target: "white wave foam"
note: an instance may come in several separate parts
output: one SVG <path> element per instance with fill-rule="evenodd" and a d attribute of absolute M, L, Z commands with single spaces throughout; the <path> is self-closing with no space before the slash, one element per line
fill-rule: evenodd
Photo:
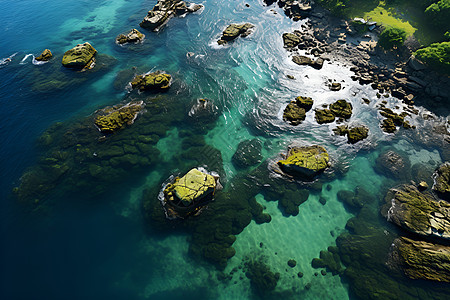
<path fill-rule="evenodd" d="M 0 65 L 4 65 L 7 64 L 12 61 L 12 58 L 17 55 L 18 52 L 16 52 L 11 55 L 9 57 L 0 59 Z"/>

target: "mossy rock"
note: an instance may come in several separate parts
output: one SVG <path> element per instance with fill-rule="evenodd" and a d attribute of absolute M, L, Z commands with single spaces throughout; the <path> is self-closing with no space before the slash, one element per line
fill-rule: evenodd
<path fill-rule="evenodd" d="M 315 118 L 317 122 L 317 123 L 322 124 L 326 123 L 330 123 L 334 122 L 335 118 L 335 116 L 330 109 L 316 109 L 315 112 Z"/>
<path fill-rule="evenodd" d="M 348 130 L 347 134 L 348 142 L 352 144 L 356 143 L 367 138 L 368 137 L 369 129 L 365 126 L 356 126 L 358 127 L 354 127 Z"/>
<path fill-rule="evenodd" d="M 139 75 L 135 76 L 135 77 L 131 83 L 132 89 L 138 89 L 142 91 L 148 90 L 149 91 L 162 91 L 166 90 L 170 87 L 171 81 L 171 75 L 165 73 L 159 72 L 154 72 L 149 74 Z"/>
<path fill-rule="evenodd" d="M 291 101 L 284 110 L 283 115 L 283 120 L 290 123 L 290 124 L 295 126 L 300 124 L 301 122 L 305 120 L 306 116 L 306 113 L 305 109 L 298 106 L 296 101 Z"/>
<path fill-rule="evenodd" d="M 336 117 L 346 119 L 350 118 L 352 114 L 352 107 L 351 103 L 350 103 L 345 100 L 337 100 L 336 102 L 331 104 L 330 106 L 330 110 Z"/>
<path fill-rule="evenodd" d="M 98 51 L 89 43 L 87 42 L 83 44 L 79 44 L 73 48 L 65 52 L 62 61 L 63 66 L 69 68 L 80 69 L 89 68 L 93 61 L 95 55 Z"/>
<path fill-rule="evenodd" d="M 446 162 L 439 167 L 433 175 L 434 182 L 433 189 L 441 198 L 445 200 L 450 201 L 450 162 Z"/>
<path fill-rule="evenodd" d="M 144 105 L 142 101 L 138 102 L 132 102 L 122 105 L 112 107 L 108 107 L 101 110 L 95 119 L 95 124 L 101 132 L 106 133 L 112 133 L 116 131 L 121 129 L 127 125 L 131 125 L 136 118 L 138 113 L 143 109 Z"/>
<path fill-rule="evenodd" d="M 243 23 L 245 24 L 231 24 L 223 31 L 221 39 L 218 42 L 219 45 L 226 44 L 226 43 L 235 39 L 240 36 L 242 37 L 246 37 L 247 36 L 251 33 L 250 30 L 255 27 L 253 24 L 247 23 Z"/>
<path fill-rule="evenodd" d="M 38 61 L 49 61 L 53 56 L 53 55 L 49 49 L 45 49 L 39 56 L 35 58 Z"/>
<path fill-rule="evenodd" d="M 301 147 L 292 147 L 288 152 L 286 159 L 278 161 L 278 165 L 282 171 L 287 173 L 291 175 L 298 175 L 307 179 L 313 178 L 317 175 L 322 172 L 329 167 L 329 156 L 325 148 L 321 146 L 317 145 Z"/>
<path fill-rule="evenodd" d="M 382 208 L 381 212 L 389 221 L 407 230 L 426 237 L 431 236 L 438 239 L 450 240 L 450 204 L 444 200 L 436 201 L 431 194 L 424 192 L 420 192 L 415 186 L 409 185 L 403 185 L 399 187 L 391 189 L 387 194 L 385 198 L 385 204 Z"/>
<path fill-rule="evenodd" d="M 397 128 L 393 120 L 394 119 L 384 119 L 382 122 L 381 127 L 384 132 L 388 133 L 392 133 L 396 132 Z"/>
<path fill-rule="evenodd" d="M 284 215 L 289 216 L 291 215 L 294 216 L 298 215 L 299 211 L 299 206 L 307 200 L 309 196 L 309 191 L 305 189 L 300 189 L 296 190 L 287 190 L 279 201 L 279 204 L 281 208 Z"/>
<path fill-rule="evenodd" d="M 312 108 L 314 102 L 312 98 L 304 96 L 299 96 L 295 98 L 295 99 L 297 106 L 301 107 L 302 108 L 307 112 Z"/>
<path fill-rule="evenodd" d="M 417 241 L 404 237 L 395 240 L 393 250 L 395 254 L 390 257 L 393 257 L 409 278 L 414 279 L 423 279 L 441 282 L 450 282 L 450 246 L 441 245 L 424 241 Z"/>
<path fill-rule="evenodd" d="M 321 251 L 320 254 L 320 258 L 315 258 L 313 259 L 311 264 L 313 268 L 326 268 L 330 271 L 331 271 L 334 276 L 343 272 L 343 267 L 342 269 L 341 260 L 338 251 L 338 249 L 334 247 L 329 247 L 328 251 Z"/>
<path fill-rule="evenodd" d="M 262 158 L 261 152 L 262 148 L 262 143 L 257 139 L 253 139 L 251 140 L 246 140 L 239 143 L 236 151 L 232 157 L 232 161 L 235 166 L 240 168 L 244 168 L 248 167 L 253 166 L 261 162 Z"/>
<path fill-rule="evenodd" d="M 116 37 L 116 42 L 119 44 L 134 43 L 138 43 L 142 41 L 144 39 L 145 35 L 140 32 L 136 29 L 132 29 L 131 31 L 126 34 L 121 34 Z"/>

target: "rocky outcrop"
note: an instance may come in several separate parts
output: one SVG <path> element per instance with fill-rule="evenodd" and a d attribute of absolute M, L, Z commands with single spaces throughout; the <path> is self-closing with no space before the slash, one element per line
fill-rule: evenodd
<path fill-rule="evenodd" d="M 310 13 L 312 8 L 311 5 L 310 1 L 298 0 L 278 0 L 279 7 L 283 8 L 284 11 L 286 15 L 287 16 L 295 21 L 297 21 L 305 17 L 309 16 Z M 267 5 L 271 5 L 276 2 L 278 2 L 276 0 L 264 0 L 264 1 Z"/>
<path fill-rule="evenodd" d="M 39 56 L 35 58 L 38 61 L 49 61 L 53 56 L 50 50 L 49 49 L 45 49 Z"/>
<path fill-rule="evenodd" d="M 282 35 L 284 46 L 284 47 L 289 48 L 296 47 L 300 42 L 300 38 L 296 34 L 290 33 L 285 33 Z"/>
<path fill-rule="evenodd" d="M 399 114 L 394 112 L 393 110 L 382 105 L 379 109 L 379 113 L 387 119 L 382 120 L 381 128 L 387 133 L 392 133 L 396 131 L 397 130 L 397 126 L 402 126 L 407 129 L 411 128 L 415 128 L 415 126 L 411 126 L 410 123 L 404 118 L 409 115 L 408 114 L 407 112 L 403 112 Z"/>
<path fill-rule="evenodd" d="M 352 114 L 352 107 L 351 103 L 350 103 L 345 100 L 337 100 L 336 102 L 330 105 L 330 110 L 334 115 L 336 117 L 346 119 L 350 118 Z"/>
<path fill-rule="evenodd" d="M 306 56 L 300 55 L 296 55 L 292 57 L 292 61 L 297 64 L 300 65 L 308 65 L 316 69 L 320 69 L 322 68 L 324 63 L 324 59 L 319 57 L 315 60 L 313 60 L 310 58 Z"/>
<path fill-rule="evenodd" d="M 291 101 L 291 102 L 285 109 L 283 113 L 283 120 L 290 123 L 290 124 L 295 126 L 301 123 L 306 117 L 306 112 L 310 110 L 311 109 L 313 104 L 313 100 L 309 97 L 306 97 L 298 96 L 295 101 Z"/>
<path fill-rule="evenodd" d="M 330 166 L 329 160 L 329 156 L 325 148 L 321 146 L 317 145 L 301 147 L 294 147 L 290 148 L 286 157 L 286 158 L 277 162 L 278 165 L 283 172 L 295 176 L 299 176 L 304 178 L 309 179 L 313 178 L 320 173 Z"/>
<path fill-rule="evenodd" d="M 236 151 L 232 157 L 233 164 L 237 167 L 244 168 L 256 165 L 262 160 L 261 149 L 262 151 L 262 146 L 261 142 L 257 139 L 253 139 L 251 140 L 246 140 L 239 143 Z"/>
<path fill-rule="evenodd" d="M 358 126 L 350 128 L 346 125 L 341 125 L 336 128 L 332 130 L 338 135 L 343 136 L 347 135 L 348 141 L 349 143 L 353 144 L 363 140 L 368 137 L 368 135 L 369 129 L 365 126 Z"/>
<path fill-rule="evenodd" d="M 144 39 L 145 35 L 140 32 L 136 29 L 132 29 L 131 31 L 126 34 L 121 34 L 116 37 L 116 42 L 119 44 L 134 43 L 138 43 L 142 41 Z"/>
<path fill-rule="evenodd" d="M 97 112 L 97 115 L 95 119 L 95 124 L 101 132 L 106 133 L 112 133 L 121 129 L 127 125 L 131 125 L 136 118 L 139 112 L 143 109 L 144 105 L 143 100 L 138 102 L 131 102 L 124 105 L 119 105 L 111 107 L 108 107 Z"/>
<path fill-rule="evenodd" d="M 97 50 L 89 43 L 87 42 L 83 44 L 79 44 L 70 50 L 66 51 L 62 59 L 62 65 L 68 68 L 79 69 L 88 69 L 92 68 L 95 64 L 95 57 Z"/>
<path fill-rule="evenodd" d="M 171 75 L 157 71 L 152 73 L 141 75 L 136 75 L 131 84 L 133 89 L 138 89 L 141 91 L 162 91 L 166 90 L 170 87 L 171 81 Z"/>
<path fill-rule="evenodd" d="M 433 190 L 438 194 L 440 198 L 450 201 L 450 162 L 445 163 L 439 167 L 433 175 L 434 182 L 433 186 Z"/>
<path fill-rule="evenodd" d="M 197 11 L 203 7 L 202 5 L 192 4 L 188 6 L 185 1 L 177 0 L 158 0 L 157 4 L 155 5 L 153 9 L 149 11 L 147 15 L 139 25 L 143 28 L 151 30 L 156 31 L 163 25 L 172 17 L 176 15 L 181 15 L 183 14 Z"/>
<path fill-rule="evenodd" d="M 169 183 L 164 189 L 162 202 L 168 218 L 184 218 L 189 215 L 198 213 L 200 209 L 212 200 L 217 186 L 218 176 L 209 175 L 205 170 L 201 170 L 194 168 L 182 177 L 176 177 L 173 183 Z"/>
<path fill-rule="evenodd" d="M 225 44 L 235 39 L 240 36 L 242 37 L 246 37 L 247 36 L 251 33 L 251 29 L 255 27 L 253 24 L 247 23 L 243 23 L 245 24 L 230 24 L 223 32 L 221 37 L 218 41 L 218 44 L 221 45 Z"/>
<path fill-rule="evenodd" d="M 442 200 L 438 201 L 434 199 L 432 195 L 426 192 L 422 193 L 415 186 L 409 185 L 403 185 L 399 187 L 391 189 L 386 196 L 385 200 L 385 204 L 382 209 L 382 214 L 391 222 L 407 230 L 423 236 L 432 236 L 441 239 L 450 240 L 450 204 Z"/>
<path fill-rule="evenodd" d="M 395 240 L 390 258 L 389 264 L 395 264 L 401 267 L 407 276 L 412 279 L 422 279 L 445 282 L 450 282 L 450 247 L 442 245 L 429 243 L 429 242 L 413 240 L 405 237 L 402 237 Z"/>
<path fill-rule="evenodd" d="M 316 109 L 315 112 L 315 118 L 317 122 L 317 123 L 322 124 L 326 123 L 330 123 L 334 122 L 335 118 L 335 116 L 330 109 Z"/>

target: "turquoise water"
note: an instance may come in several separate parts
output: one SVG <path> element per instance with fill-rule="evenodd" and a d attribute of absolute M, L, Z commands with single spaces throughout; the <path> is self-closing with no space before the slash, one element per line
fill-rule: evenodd
<path fill-rule="evenodd" d="M 293 23 L 276 6 L 274 14 L 259 1 L 247 1 L 249 8 L 241 1 L 203 1 L 204 10 L 184 17 L 174 18 L 159 32 L 146 32 L 144 44 L 118 47 L 113 38 L 137 25 L 156 1 L 40 1 L 0 2 L 0 14 L 4 28 L 0 33 L 0 59 L 14 55 L 10 64 L 0 65 L 1 141 L 1 266 L 0 291 L 3 299 L 99 299 L 252 299 L 256 295 L 241 268 L 244 257 L 263 257 L 272 270 L 281 273 L 274 297 L 313 299 L 352 299 L 356 297 L 348 280 L 311 267 L 311 260 L 328 247 L 336 244 L 336 238 L 346 231 L 345 224 L 356 213 L 345 208 L 336 195 L 339 190 L 353 190 L 359 186 L 381 201 L 385 190 L 398 182 L 374 171 L 375 160 L 384 149 L 392 148 L 403 151 L 412 164 L 422 163 L 433 171 L 443 160 L 438 143 L 424 143 L 422 137 L 430 135 L 432 127 L 445 121 L 440 115 L 428 121 L 412 118 L 410 122 L 418 127 L 415 132 L 401 131 L 394 136 L 383 133 L 379 127 L 380 116 L 375 109 L 379 102 L 373 89 L 352 82 L 349 68 L 336 63 L 326 63 L 321 71 L 295 65 L 283 47 L 281 34 L 301 27 L 302 22 Z M 227 193 L 237 178 L 250 171 L 237 169 L 231 160 L 240 141 L 257 137 L 263 144 L 262 153 L 265 163 L 272 164 L 288 146 L 317 143 L 325 146 L 330 154 L 336 176 L 324 178 L 321 192 L 308 185 L 310 196 L 300 207 L 298 216 L 284 216 L 276 201 L 267 200 L 263 192 L 257 194 L 256 199 L 272 217 L 271 223 L 257 224 L 253 221 L 238 235 L 233 245 L 236 252 L 222 273 L 229 273 L 236 268 L 231 280 L 219 280 L 221 271 L 190 253 L 191 232 L 175 230 L 161 234 L 143 215 L 143 196 L 146 190 L 157 190 L 168 177 L 194 166 L 190 160 L 218 171 Z M 149 122 L 159 137 L 154 146 L 161 154 L 144 168 L 129 168 L 115 180 L 103 176 L 92 182 L 80 182 L 84 175 L 73 172 L 46 193 L 37 195 L 39 205 L 18 202 L 10 191 L 19 184 L 22 174 L 40 163 L 39 158 L 60 147 L 57 141 L 50 145 L 38 144 L 38 138 L 57 121 L 63 123 L 56 135 L 78 128 L 99 108 L 143 95 L 129 94 L 126 87 L 128 79 L 116 81 L 119 72 L 133 67 L 142 73 L 152 70 L 164 70 L 174 77 L 170 91 L 146 105 L 150 121 L 143 114 L 132 126 L 109 140 L 107 146 L 120 145 Z M 89 41 L 100 53 L 115 57 L 106 69 L 54 89 L 36 88 L 45 78 L 40 72 L 52 73 L 51 64 L 33 65 L 31 58 L 21 61 L 28 54 L 38 55 L 47 47 L 57 56 L 81 42 Z M 335 124 L 317 125 L 311 112 L 300 126 L 292 127 L 282 121 L 282 110 L 297 95 L 312 96 L 315 108 L 342 98 L 353 104 L 352 124 L 364 124 L 370 128 L 369 139 L 351 146 L 331 132 Z M 187 115 L 196 98 L 210 98 L 218 108 L 218 119 L 204 127 L 191 123 Z M 229 22 L 245 22 L 256 24 L 253 34 L 224 47 L 215 46 L 215 42 Z M 220 161 L 211 149 L 198 153 L 188 152 L 188 145 L 202 135 L 206 144 L 220 150 Z M 344 80 L 341 92 L 331 92 L 325 84 L 328 79 Z M 85 147 L 82 135 L 75 135 L 72 149 Z M 287 264 L 288 259 L 296 259 L 297 266 L 291 269 Z M 389 98 L 390 106 L 402 105 L 398 100 Z M 380 219 L 377 224 L 382 231 L 388 226 Z M 370 207 L 377 216 L 378 200 Z M 370 105 L 362 104 L 361 98 L 372 99 Z M 319 201 L 320 195 L 328 199 L 324 206 Z M 79 78 L 63 72 L 68 79 Z M 287 74 L 295 76 L 296 80 L 286 79 Z M 186 57 L 187 52 L 195 53 L 194 57 Z M 420 107 L 421 113 L 433 114 Z M 200 154 L 200 161 L 191 157 Z M 424 285 L 425 292 L 432 289 Z"/>

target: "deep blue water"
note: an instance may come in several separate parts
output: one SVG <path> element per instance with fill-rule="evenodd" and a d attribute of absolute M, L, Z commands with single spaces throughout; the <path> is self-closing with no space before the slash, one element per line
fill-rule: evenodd
<path fill-rule="evenodd" d="M 280 12 L 276 16 L 259 1 L 247 1 L 251 8 L 246 8 L 243 1 L 204 1 L 205 9 L 201 12 L 172 20 L 158 33 L 143 31 L 147 37 L 142 45 L 127 48 L 116 46 L 114 37 L 135 27 L 157 1 L 31 1 L 0 1 L 0 17 L 2 24 L 0 35 L 0 59 L 16 54 L 10 63 L 0 66 L 0 150 L 0 200 L 1 239 L 0 256 L 0 298 L 5 299 L 186 299 L 233 299 L 250 297 L 248 283 L 243 275 L 240 284 L 218 283 L 212 279 L 215 269 L 210 265 L 188 258 L 186 236 L 178 233 L 162 237 L 151 232 L 142 216 L 140 201 L 144 188 L 159 186 L 177 167 L 170 164 L 170 157 L 182 151 L 178 133 L 185 128 L 185 124 L 172 125 L 170 134 L 158 146 L 164 156 L 161 161 L 137 178 L 122 181 L 93 199 L 84 198 L 90 190 L 78 190 L 49 196 L 44 209 L 32 212 L 12 195 L 12 189 L 20 184 L 20 176 L 48 150 L 37 145 L 37 138 L 50 126 L 56 122 L 67 124 L 90 116 L 96 109 L 121 102 L 127 94 L 126 88 L 114 89 L 114 80 L 119 71 L 136 67 L 142 72 L 164 70 L 174 76 L 174 83 L 167 97 L 176 98 L 186 115 L 195 98 L 206 97 L 215 101 L 220 110 L 221 116 L 214 128 L 206 134 L 206 142 L 221 150 L 227 181 L 240 173 L 232 165 L 231 158 L 240 140 L 257 137 L 264 142 L 263 157 L 272 160 L 291 143 L 306 142 L 326 143 L 334 162 L 347 166 L 350 170 L 347 176 L 331 182 L 333 189 L 351 189 L 369 181 L 368 191 L 376 195 L 382 189 L 385 178 L 373 172 L 374 160 L 383 147 L 391 146 L 406 151 L 413 162 L 429 163 L 434 169 L 442 160 L 435 148 L 416 147 L 413 135 L 393 138 L 382 133 L 378 126 L 379 118 L 373 104 L 369 107 L 361 104 L 361 97 L 374 97 L 376 91 L 350 82 L 350 70 L 340 66 L 328 64 L 319 72 L 299 68 L 291 63 L 282 45 L 281 34 L 299 27 Z M 310 264 L 311 259 L 335 241 L 328 231 L 343 232 L 346 220 L 351 216 L 330 192 L 331 201 L 325 209 L 312 203 L 318 196 L 312 196 L 305 205 L 299 218 L 286 218 L 279 214 L 276 205 L 266 204 L 277 224 L 287 230 L 308 227 L 317 214 L 328 216 L 327 220 L 317 221 L 316 235 L 305 237 L 303 255 L 297 262 L 314 285 L 311 291 L 300 294 L 307 299 L 349 299 L 347 284 L 332 276 L 315 279 Z M 63 52 L 87 40 L 102 54 L 107 54 L 115 58 L 115 63 L 109 70 L 58 90 L 40 91 L 33 89 L 38 68 L 49 67 L 33 65 L 30 58 L 21 62 L 27 54 L 37 55 L 47 47 L 60 59 Z M 368 141 L 354 147 L 331 134 L 331 126 L 318 126 L 310 115 L 303 126 L 293 128 L 282 122 L 280 115 L 284 106 L 298 94 L 307 94 L 315 98 L 317 106 L 345 96 L 353 103 L 355 122 L 362 122 L 371 129 Z M 276 229 L 253 224 L 236 241 L 237 255 L 233 265 L 250 250 L 251 235 L 286 244 L 285 255 L 295 254 L 296 243 L 278 235 Z M 224 48 L 217 47 L 214 42 L 228 23 L 245 21 L 256 24 L 253 35 Z M 324 88 L 322 83 L 329 78 L 347 80 L 348 86 L 338 96 Z M 432 125 L 413 120 L 425 132 Z M 286 79 L 286 74 L 294 74 L 298 80 L 293 82 Z M 291 289 L 288 279 L 279 284 L 286 289 Z M 195 52 L 195 58 L 187 59 L 186 52 Z"/>

